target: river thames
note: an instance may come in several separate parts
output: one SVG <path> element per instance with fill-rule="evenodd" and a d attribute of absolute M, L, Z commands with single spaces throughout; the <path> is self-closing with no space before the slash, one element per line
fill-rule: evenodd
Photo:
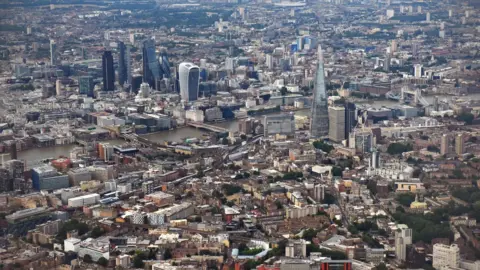
<path fill-rule="evenodd" d="M 172 130 L 143 135 L 144 137 L 156 142 L 171 141 L 180 142 L 186 138 L 201 137 L 209 132 L 191 127 L 182 127 Z M 27 161 L 31 161 L 61 156 L 68 156 L 70 151 L 77 145 L 56 145 L 58 146 L 43 148 L 35 148 L 19 152 L 17 157 Z M 212 124 L 218 126 L 223 127 L 233 132 L 238 131 L 238 126 L 239 120 L 233 120 Z M 378 100 L 370 104 L 366 103 L 360 104 L 369 107 L 379 108 L 383 106 L 391 106 L 399 103 L 391 100 Z M 292 112 L 297 115 L 310 116 L 310 110 L 308 109 Z M 461 98 L 468 98 L 472 100 L 480 100 L 480 94 L 472 94 Z M 126 142 L 121 140 L 111 140 L 110 142 L 114 144 L 120 144 Z M 426 98 L 428 102 L 432 103 L 433 99 L 433 96 L 427 96 Z M 439 96 L 440 100 L 452 98 L 448 96 Z M 263 120 L 264 116 L 256 116 L 255 119 Z M 273 115 L 278 114 L 282 114 L 280 113 L 274 113 Z"/>

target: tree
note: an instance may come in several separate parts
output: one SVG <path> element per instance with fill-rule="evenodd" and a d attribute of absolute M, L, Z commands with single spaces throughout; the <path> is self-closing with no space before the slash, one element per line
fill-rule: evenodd
<path fill-rule="evenodd" d="M 328 144 L 323 141 L 315 141 L 314 143 L 313 141 L 313 146 L 317 149 L 319 149 L 323 151 L 324 152 L 329 153 L 335 148 L 332 145 Z"/>
<path fill-rule="evenodd" d="M 465 122 L 466 125 L 471 125 L 474 119 L 475 118 L 473 114 L 468 112 L 465 112 L 457 116 L 457 120 Z"/>
<path fill-rule="evenodd" d="M 283 96 L 287 95 L 288 91 L 286 87 L 284 85 L 280 90 L 281 95 Z"/>
<path fill-rule="evenodd" d="M 92 238 L 97 238 L 103 235 L 105 231 L 101 228 L 101 227 L 97 226 L 93 228 L 90 235 L 91 235 Z"/>
<path fill-rule="evenodd" d="M 100 266 L 106 267 L 108 264 L 108 260 L 106 258 L 102 257 L 97 261 L 97 264 L 102 265 Z"/>
<path fill-rule="evenodd" d="M 343 174 L 343 170 L 342 168 L 338 166 L 334 166 L 332 169 L 332 175 L 335 176 L 340 176 L 340 178 Z"/>
<path fill-rule="evenodd" d="M 381 263 L 374 268 L 374 270 L 388 270 L 388 267 L 384 264 L 386 263 L 381 262 L 383 263 Z"/>
<path fill-rule="evenodd" d="M 396 155 L 401 154 L 405 152 L 411 151 L 413 150 L 413 146 L 409 144 L 396 143 L 392 143 L 388 146 L 387 151 L 390 155 Z"/>
<path fill-rule="evenodd" d="M 408 207 L 409 207 L 411 203 L 415 200 L 415 194 L 411 193 L 412 192 L 409 192 L 405 193 L 401 193 L 396 196 L 396 200 L 402 205 Z"/>
<path fill-rule="evenodd" d="M 227 138 L 223 138 L 222 140 L 222 144 L 224 145 L 228 145 L 229 143 L 228 139 Z"/>
<path fill-rule="evenodd" d="M 427 150 L 431 152 L 433 152 L 440 153 L 440 149 L 436 146 L 432 145 L 428 145 L 430 146 L 427 146 Z"/>
<path fill-rule="evenodd" d="M 165 260 L 168 260 L 172 258 L 173 256 L 170 249 L 168 248 L 166 249 L 165 250 L 163 255 L 163 259 Z"/>
<path fill-rule="evenodd" d="M 93 261 L 92 262 L 92 258 L 89 254 L 85 254 L 83 257 L 83 261 L 86 263 L 92 263 Z"/>

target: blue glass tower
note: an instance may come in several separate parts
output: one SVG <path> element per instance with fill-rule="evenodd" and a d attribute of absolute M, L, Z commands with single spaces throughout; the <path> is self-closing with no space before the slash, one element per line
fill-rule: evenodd
<path fill-rule="evenodd" d="M 326 90 L 325 79 L 325 75 L 323 54 L 320 44 L 318 47 L 318 64 L 315 78 L 314 95 L 312 105 L 312 111 L 310 127 L 310 133 L 311 137 L 315 138 L 319 138 L 323 137 L 328 136 L 329 129 L 328 106 L 328 99 Z"/>
<path fill-rule="evenodd" d="M 162 78 L 161 76 L 160 67 L 159 63 L 156 57 L 155 45 L 154 41 L 150 39 L 143 42 L 142 57 L 143 55 L 143 81 L 149 84 L 151 88 L 157 89 L 156 85 L 158 81 Z"/>

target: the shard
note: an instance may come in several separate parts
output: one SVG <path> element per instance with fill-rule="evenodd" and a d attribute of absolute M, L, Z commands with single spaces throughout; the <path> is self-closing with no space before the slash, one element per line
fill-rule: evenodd
<path fill-rule="evenodd" d="M 325 82 L 325 78 L 324 63 L 323 54 L 320 44 L 318 47 L 318 64 L 316 72 L 314 90 L 314 95 L 312 105 L 312 112 L 310 126 L 310 133 L 311 137 L 315 138 L 319 138 L 328 136 L 329 129 L 328 106 L 328 100 Z"/>

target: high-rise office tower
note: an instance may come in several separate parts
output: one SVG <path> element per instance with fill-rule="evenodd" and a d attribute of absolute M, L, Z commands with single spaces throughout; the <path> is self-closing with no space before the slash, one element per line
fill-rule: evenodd
<path fill-rule="evenodd" d="M 114 91 L 115 73 L 114 68 L 113 57 L 111 51 L 104 51 L 103 55 L 102 56 L 102 65 L 103 85 L 103 91 Z"/>
<path fill-rule="evenodd" d="M 110 51 L 104 51 L 102 57 L 102 65 L 103 87 L 103 91 L 111 91 L 115 90 L 115 70 L 113 67 L 113 59 L 112 52 Z"/>
<path fill-rule="evenodd" d="M 345 108 L 343 107 L 329 107 L 328 109 L 329 123 L 329 139 L 335 142 L 340 142 L 344 140 L 345 138 Z"/>
<path fill-rule="evenodd" d="M 458 246 L 454 244 L 450 246 L 444 244 L 436 243 L 433 247 L 433 256 L 432 265 L 435 269 L 452 268 L 458 268 L 460 263 L 460 250 Z"/>
<path fill-rule="evenodd" d="M 164 78 L 171 78 L 170 63 L 168 57 L 167 51 L 164 48 L 161 52 L 158 60 L 159 60 L 161 76 Z"/>
<path fill-rule="evenodd" d="M 179 65 L 179 77 L 180 93 L 182 100 L 188 101 L 192 101 L 197 100 L 198 96 L 199 88 L 199 83 L 200 71 L 199 67 L 192 63 L 184 62 Z"/>
<path fill-rule="evenodd" d="M 161 78 L 160 66 L 157 58 L 156 57 L 156 52 L 155 45 L 154 41 L 150 39 L 143 42 L 143 47 L 142 51 L 143 57 L 143 81 L 149 84 L 152 88 L 157 89 L 157 86 Z"/>
<path fill-rule="evenodd" d="M 329 131 L 328 114 L 328 104 L 325 81 L 324 61 L 323 57 L 323 53 L 320 44 L 318 47 L 318 63 L 315 80 L 314 93 L 314 98 L 312 104 L 312 113 L 310 127 L 310 135 L 315 138 L 327 136 Z"/>
<path fill-rule="evenodd" d="M 345 138 L 349 139 L 349 134 L 352 132 L 355 127 L 357 123 L 356 118 L 356 108 L 355 104 L 350 102 L 346 102 L 345 105 Z"/>
<path fill-rule="evenodd" d="M 94 84 L 92 76 L 80 76 L 78 82 L 79 80 L 79 94 L 84 95 L 86 95 L 90 97 L 93 97 Z"/>
<path fill-rule="evenodd" d="M 405 261 L 406 259 L 406 246 L 412 244 L 412 229 L 408 228 L 400 228 L 396 230 L 395 235 L 395 250 L 396 258 L 401 261 Z"/>
<path fill-rule="evenodd" d="M 126 50 L 127 50 L 126 46 L 123 42 L 119 42 L 118 46 L 119 50 L 118 59 L 118 81 L 121 86 L 122 86 L 127 82 L 128 76 L 128 66 L 129 62 L 127 58 L 127 55 Z"/>
<path fill-rule="evenodd" d="M 430 22 L 431 18 L 431 16 L 430 12 L 427 12 L 426 15 L 426 22 Z"/>
<path fill-rule="evenodd" d="M 56 58 L 57 54 L 56 49 L 57 51 L 57 45 L 55 41 L 54 40 L 50 40 L 50 64 L 53 66 L 57 64 L 57 62 Z"/>
<path fill-rule="evenodd" d="M 464 148 L 464 135 L 462 134 L 457 134 L 455 138 L 455 151 L 457 155 L 461 155 L 464 154 L 465 149 Z"/>

